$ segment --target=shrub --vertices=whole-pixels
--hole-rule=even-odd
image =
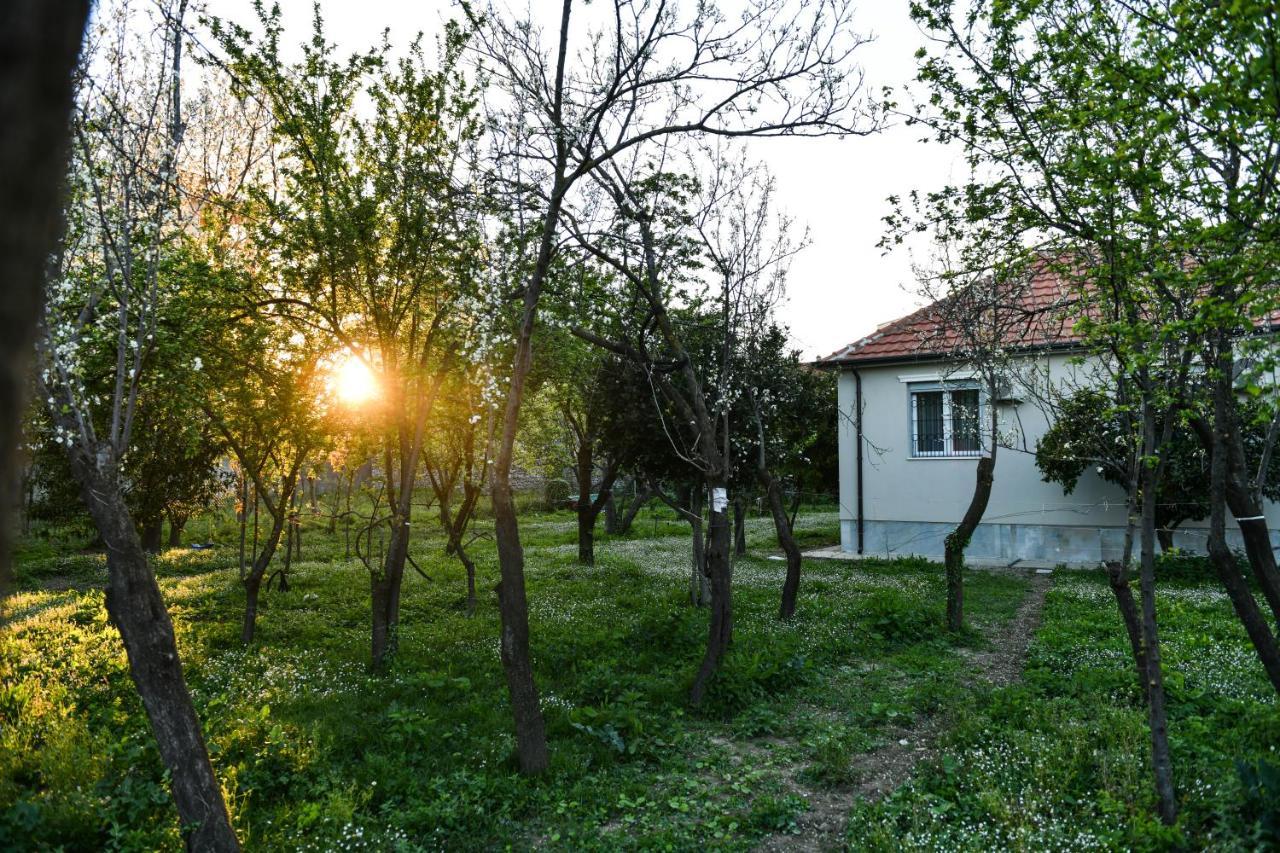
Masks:
[[[567,481],[560,479],[554,479],[546,482],[544,489],[544,503],[547,511],[553,511],[567,507],[571,491],[571,486]]]
[[[864,608],[870,632],[890,644],[908,644],[936,637],[942,629],[942,614],[935,608],[928,607],[918,600],[892,589],[880,589],[873,592],[865,599]]]

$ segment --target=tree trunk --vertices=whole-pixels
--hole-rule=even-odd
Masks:
[[[392,533],[381,571],[371,576],[371,656],[374,669],[383,669],[398,649],[398,623],[400,592],[408,551],[409,525],[405,523],[397,526]]]
[[[747,552],[745,529],[746,514],[744,498],[740,494],[734,497],[733,506],[734,556],[745,556]]]
[[[1166,699],[1164,691],[1155,599],[1155,521],[1159,474],[1154,467],[1148,465],[1143,468],[1142,485],[1141,557],[1140,585],[1142,604],[1142,622],[1144,646],[1147,665],[1147,702],[1152,748],[1152,764],[1158,801],[1158,814],[1163,824],[1172,825],[1177,819],[1177,805],[1173,782],[1171,758],[1168,741]],[[1143,425],[1145,457],[1155,456],[1158,450],[1156,443],[1155,416],[1149,400],[1144,402]]]
[[[576,507],[578,530],[578,563],[589,566],[594,565],[594,530],[596,517],[591,496],[593,468],[592,459],[593,436],[588,432],[579,439],[575,469],[578,493]]]
[[[786,557],[786,576],[783,587],[779,612],[779,619],[786,620],[792,618],[795,612],[802,567],[802,555],[794,537],[789,518],[784,505],[782,492],[777,481],[765,466],[760,466],[757,470],[757,475],[765,489],[767,498],[774,523],[777,540]]]
[[[632,498],[624,512],[617,521],[614,528],[608,532],[615,535],[626,535],[630,530],[640,510],[651,501],[655,494],[655,489],[647,484],[639,493]]]
[[[1157,528],[1156,533],[1161,553],[1166,555],[1171,553],[1174,549],[1173,530],[1162,526]]]
[[[505,472],[499,470],[493,501],[501,576],[497,589],[501,622],[500,656],[503,664],[513,711],[518,755],[522,772],[532,774],[544,772],[549,764],[545,728],[529,653],[528,609],[524,579],[524,556],[520,541],[513,497]]]
[[[282,517],[273,518],[273,523],[263,544],[262,551],[254,555],[253,563],[242,581],[246,594],[246,601],[242,632],[242,642],[247,645],[254,641],[260,588],[282,535],[285,521]]]
[[[241,470],[242,484],[238,523],[239,529],[239,549],[238,553],[239,569],[239,576],[242,580],[246,573],[246,540],[248,511],[249,489],[248,480]]]
[[[1225,497],[1227,506],[1237,522],[1254,577],[1268,605],[1273,620],[1280,624],[1280,575],[1264,515],[1264,507],[1258,495],[1251,486],[1243,440],[1234,404],[1223,417],[1221,441],[1225,442]],[[1215,441],[1214,434],[1216,428],[1197,418],[1190,421],[1206,451],[1212,454]],[[1228,346],[1223,357],[1229,364],[1235,357]]]
[[[170,524],[168,542],[168,548],[175,548],[181,547],[182,541],[182,535],[187,521],[187,517],[177,516],[170,516],[169,520]]]
[[[703,494],[700,485],[688,487],[685,505],[688,509],[688,520],[691,526],[691,567],[690,600],[693,607],[703,607],[709,605],[711,597],[707,567],[706,543],[704,541]]]
[[[618,533],[619,514],[614,496],[611,492],[604,504],[605,526],[605,532],[611,535]]]
[[[463,546],[459,545],[455,550],[459,560],[463,565],[466,573],[467,585],[467,594],[466,603],[468,616],[474,614],[477,605],[476,586],[476,570],[475,563],[466,552]]]
[[[1210,481],[1209,486],[1210,526],[1208,542],[1209,558],[1237,613],[1274,688],[1280,693],[1280,654],[1275,637],[1245,580],[1241,575],[1234,555],[1226,543],[1226,509],[1230,460],[1228,449],[1230,430],[1228,419],[1235,404],[1229,362],[1218,367],[1228,369],[1225,381],[1220,377],[1214,381],[1214,426],[1210,451]],[[1265,529],[1265,524],[1255,526]]]
[[[86,454],[71,452],[72,467],[99,532],[107,546],[108,584],[105,601],[108,614],[123,640],[133,679],[142,699],[163,761],[170,774],[172,793],[189,851],[237,851],[239,846],[201,734],[200,726],[182,671],[173,626],[156,581],[114,478],[100,474]]]
[[[147,553],[157,554],[161,549],[163,530],[163,517],[159,517],[152,519],[148,519],[143,523],[141,531],[141,545]]]
[[[969,505],[959,525],[946,537],[944,549],[947,590],[946,616],[948,630],[959,631],[964,626],[963,605],[963,572],[965,551],[986,510],[992,490],[996,452],[993,444],[991,454],[979,459],[976,471],[975,489]]]
[[[707,548],[705,552],[706,572],[710,582],[710,614],[708,640],[704,657],[690,692],[690,703],[696,707],[702,702],[708,685],[731,641],[733,628],[731,587],[732,567],[730,556],[730,527],[726,501],[715,501],[716,491],[724,489],[724,481],[717,477],[707,477],[707,487],[712,497]]]
[[[241,641],[243,645],[250,645],[254,641],[256,629],[256,620],[262,580],[261,576],[247,575],[243,581],[245,592],[245,608],[243,616]]]
[[[1129,641],[1137,673],[1137,678],[1144,701],[1147,701],[1147,665],[1142,635],[1142,626],[1128,577],[1126,557],[1126,561],[1109,563],[1107,567],[1108,580],[1116,600]]]
[[[0,282],[4,282],[4,298],[0,300],[0,483],[8,485],[18,464],[17,450],[29,378],[29,364],[42,301],[46,267],[62,227],[59,209],[67,162],[72,79],[90,5],[89,0],[13,0],[0,5],[0,139]],[[10,569],[10,496],[7,490],[0,494],[0,596],[7,592]]]
[[[547,769],[549,762],[545,728],[529,653],[529,629],[523,552],[510,480],[515,441],[526,380],[532,363],[532,340],[541,290],[553,260],[557,229],[565,194],[570,187],[565,174],[569,145],[562,131],[557,135],[553,185],[541,227],[536,261],[524,289],[522,314],[518,331],[498,453],[493,470],[492,497],[501,580],[497,588],[501,626],[500,652],[513,713],[518,757],[523,774],[540,774]],[[555,90],[556,104],[553,121],[563,129],[560,107],[564,83],[564,67],[567,60],[571,0],[562,1]]]

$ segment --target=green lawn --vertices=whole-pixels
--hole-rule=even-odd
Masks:
[[[1111,595],[1101,578],[1058,572],[1022,683],[993,689],[972,663],[1016,612],[1029,586],[1024,576],[972,572],[966,592],[972,631],[953,639],[940,632],[944,588],[939,567],[920,561],[808,562],[795,622],[775,621],[782,570],[763,519],[749,526],[752,554],[735,565],[736,642],[703,709],[690,710],[684,698],[701,654],[707,613],[687,607],[688,528],[663,515],[642,516],[631,539],[598,541],[595,569],[577,567],[574,517],[563,513],[525,518],[533,650],[553,754],[551,773],[532,781],[515,774],[492,588],[497,575],[491,542],[477,542],[482,605],[468,618],[460,566],[440,556],[438,541],[417,541],[414,553],[431,582],[409,572],[404,593],[400,653],[387,676],[368,673],[368,578],[360,563],[341,561],[342,543],[310,528],[289,593],[266,593],[254,648],[238,644],[241,599],[230,546],[213,552],[170,551],[157,561],[207,740],[247,849],[750,848],[769,835],[799,831],[811,792],[848,799],[850,846],[887,849],[1154,847],[1177,841],[1193,846],[1250,847],[1276,800],[1243,789],[1234,762],[1270,754],[1280,739],[1280,714],[1226,603],[1208,582],[1168,581],[1161,603],[1166,628],[1174,756],[1185,816],[1178,833],[1168,835],[1152,823],[1143,720]],[[179,834],[160,766],[116,636],[104,619],[101,557],[72,553],[68,541],[30,541],[19,557],[20,592],[10,599],[0,651],[0,845],[91,850],[174,848]],[[859,801],[867,754],[926,722],[937,735],[911,780],[877,804]],[[835,514],[813,511],[800,517],[806,542],[817,544],[836,538]],[[191,533],[232,542],[231,529],[196,521]]]

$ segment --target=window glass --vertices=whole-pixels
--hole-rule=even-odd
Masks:
[[[915,450],[918,455],[937,455],[945,452],[944,391],[929,391],[914,393],[915,415]]]
[[[951,391],[951,422],[952,451],[956,453],[971,453],[980,451],[979,432],[979,395],[977,389],[965,389]]]

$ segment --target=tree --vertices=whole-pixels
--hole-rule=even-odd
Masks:
[[[466,365],[451,377],[442,394],[442,405],[438,407],[424,451],[424,468],[438,507],[440,524],[445,535],[444,553],[448,556],[456,556],[466,572],[467,588],[465,600],[468,614],[473,614],[476,607],[476,566],[468,551],[471,541],[466,538],[488,478],[496,419],[496,404],[489,398],[491,369],[481,356],[466,360]]]
[[[1141,644],[1152,745],[1152,765],[1161,821],[1174,823],[1177,809],[1168,743],[1155,596],[1155,509],[1159,483],[1167,467],[1163,447],[1172,434],[1173,413],[1182,406],[1195,339],[1187,325],[1199,290],[1186,264],[1184,224],[1193,190],[1185,159],[1179,156],[1173,117],[1146,85],[1154,76],[1147,59],[1169,52],[1140,25],[1143,14],[1126,6],[1069,0],[1047,3],[914,3],[911,14],[935,38],[936,52],[921,51],[919,76],[930,96],[913,117],[929,125],[940,140],[963,143],[975,179],[928,195],[929,214],[913,223],[891,216],[895,242],[912,229],[935,229],[957,245],[1039,248],[1053,271],[1072,283],[1071,318],[1083,342],[1109,363],[1130,453],[1131,534],[1135,521],[1140,534]],[[1128,588],[1123,574],[1114,588]]]
[[[310,456],[325,449],[326,413],[337,404],[332,390],[323,388],[324,343],[300,334],[288,334],[287,327],[271,318],[250,314],[234,320],[224,316],[207,322],[211,337],[206,342],[201,373],[205,376],[204,412],[237,461],[241,479],[241,530],[242,542],[252,506],[252,540],[247,562],[242,557],[238,575],[246,594],[241,639],[246,646],[254,641],[260,593],[276,551],[286,530],[286,567],[289,561],[296,525],[295,501],[303,469]],[[259,509],[265,509],[269,519],[264,538],[259,539]],[[280,573],[283,589],[287,575]]]
[[[642,387],[623,380],[619,359],[572,336],[566,329],[584,318],[586,310],[606,299],[606,291],[593,281],[586,266],[579,266],[575,275],[557,276],[548,293],[552,298],[546,312],[547,326],[539,350],[545,355],[534,368],[530,384],[534,395],[543,400],[544,416],[539,430],[526,427],[520,443],[528,446],[532,437],[549,476],[559,477],[569,468],[578,493],[573,505],[578,524],[578,562],[583,565],[594,565],[594,537],[598,517],[612,499],[614,484],[645,439],[629,429],[637,412],[651,404]]]
[[[381,460],[388,511],[375,519],[389,539],[382,561],[370,567],[371,657],[375,668],[386,666],[397,647],[400,593],[408,554],[414,491],[428,423],[465,326],[456,320],[472,308],[480,258],[479,203],[468,171],[469,149],[478,132],[474,95],[459,66],[466,35],[455,24],[446,27],[437,68],[428,61],[419,38],[397,62],[388,59],[389,44],[340,62],[325,35],[317,8],[311,41],[302,46],[303,60],[288,64],[279,55],[281,28],[278,11],[258,10],[264,37],[256,42],[246,29],[214,21],[213,30],[238,82],[271,106],[277,155],[284,165],[276,185],[257,189],[247,214],[256,225],[262,260],[278,273],[258,294],[257,305],[269,307],[298,330],[319,328],[374,374],[382,397]],[[361,97],[369,100],[368,113],[355,108]]]
[[[143,551],[123,495],[122,470],[132,445],[138,394],[159,330],[156,319],[171,286],[161,275],[162,259],[177,234],[179,159],[184,129],[180,89],[184,1],[161,6],[162,15],[150,32],[134,36],[131,29],[139,22],[126,6],[104,10],[103,26],[86,52],[73,122],[76,146],[64,216],[68,233],[53,264],[38,348],[38,384],[84,500],[107,550],[107,613],[121,635],[133,677],[172,782],[172,791],[189,849],[239,850],[184,678],[171,622],[153,571]],[[109,394],[88,394],[96,378],[90,373],[100,337],[115,341]]]
[[[474,50],[491,83],[505,94],[500,107],[495,100],[496,159],[506,164],[504,184],[515,201],[511,222],[527,250],[509,270],[521,308],[494,473],[494,509],[502,580],[498,591],[502,629],[501,654],[511,697],[520,767],[526,773],[541,773],[548,765],[545,731],[530,661],[523,555],[510,483],[510,471],[541,295],[557,251],[563,215],[579,182],[644,144],[677,135],[764,136],[868,132],[855,124],[859,80],[850,77],[845,63],[862,40],[851,34],[849,6],[840,0],[827,0],[795,10],[775,0],[755,4],[740,20],[730,21],[709,5],[697,4],[688,13],[674,4],[657,5],[615,0],[612,13],[582,35],[583,52],[571,50],[572,0],[563,0],[554,47],[545,49],[537,25],[496,6],[467,10],[477,32]]]
[[[951,417],[952,446],[943,452],[977,452],[974,490],[964,514],[944,542],[944,559],[947,584],[946,626],[953,632],[963,629],[963,573],[965,552],[985,513],[993,487],[997,457],[1001,442],[998,404],[1018,378],[1016,355],[1037,329],[1040,318],[1055,306],[1039,306],[1033,301],[1031,279],[1038,270],[1017,258],[1000,262],[990,246],[970,245],[953,252],[944,244],[941,272],[934,274],[918,271],[921,290],[932,303],[930,308],[936,328],[945,330],[943,340],[920,340],[921,349],[944,348],[954,357],[958,372],[970,374],[976,383],[976,392],[949,395],[950,412],[939,411],[940,418]]]
[[[717,289],[719,369],[711,372],[721,385],[722,406],[732,409],[744,402],[747,410],[736,417],[726,415],[726,434],[730,423],[754,423],[754,461],[730,460],[729,472],[752,471],[763,489],[774,524],[776,536],[786,558],[787,568],[778,617],[788,620],[794,615],[803,559],[792,530],[792,520],[784,505],[781,484],[773,472],[768,427],[778,420],[776,405],[786,393],[779,385],[779,372],[788,372],[772,312],[783,298],[790,259],[807,244],[807,236],[794,243],[790,235],[791,220],[774,206],[775,181],[765,168],[746,159],[743,152],[721,146],[707,152],[708,163],[695,227],[707,259],[708,271]],[[741,482],[736,485],[736,550],[745,551]],[[733,438],[726,435],[730,457],[735,456]]]
[[[6,591],[10,572],[9,540],[18,442],[29,383],[29,359],[40,315],[47,262],[63,227],[58,213],[69,146],[69,114],[72,105],[73,76],[90,7],[88,0],[26,0],[6,3],[0,10],[0,56],[6,57],[0,68],[0,141],[0,281],[6,282],[6,297],[0,304],[0,423],[0,596]]]

